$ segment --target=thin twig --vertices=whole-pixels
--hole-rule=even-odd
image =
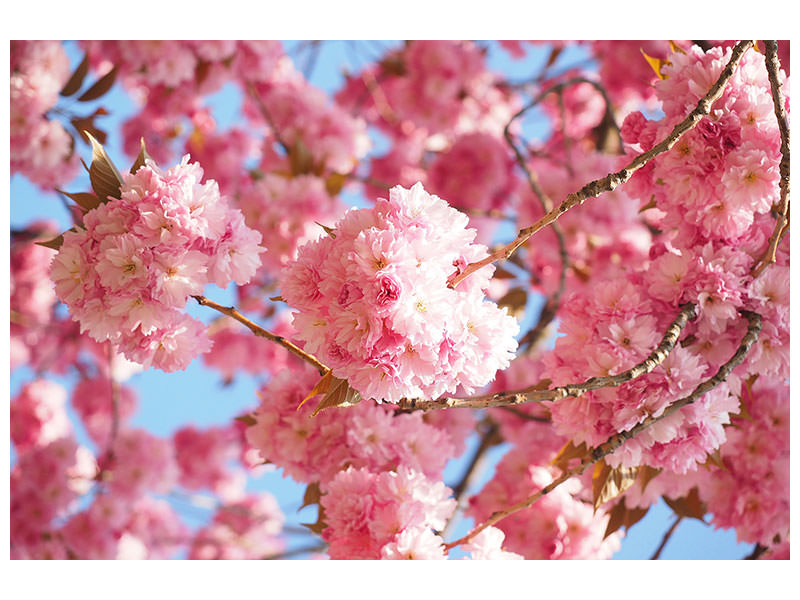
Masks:
[[[521,229],[514,241],[483,259],[469,265],[462,271],[453,275],[449,282],[449,287],[454,287],[474,272],[496,261],[506,259],[533,235],[545,227],[556,221],[563,213],[583,203],[586,199],[596,197],[605,192],[614,190],[618,186],[628,181],[634,173],[655,157],[671,149],[683,135],[694,127],[710,110],[715,101],[721,96],[725,86],[732,76],[735,68],[746,50],[753,46],[753,40],[745,40],[736,45],[733,49],[731,58],[718,79],[687,117],[675,126],[668,136],[649,150],[637,156],[626,166],[618,172],[611,173],[604,178],[590,182],[574,193],[568,195],[564,201],[531,226]]]
[[[782,156],[779,167],[780,171],[780,202],[774,231],[770,237],[768,246],[764,254],[754,267],[751,273],[754,278],[759,276],[768,266],[776,262],[776,256],[778,245],[789,227],[790,166],[790,135],[782,89],[782,84],[779,78],[780,64],[777,54],[777,42],[772,39],[765,42],[766,65],[771,88],[775,114],[778,122],[781,138],[781,152]]]
[[[325,550],[328,546],[324,543],[301,547],[276,554],[269,555],[262,557],[262,560],[275,560],[284,559],[308,553],[321,552]]]
[[[553,231],[557,239],[561,267],[558,287],[552,296],[548,298],[540,314],[536,327],[537,332],[544,332],[549,324],[555,317],[560,307],[560,300],[566,286],[566,273],[570,265],[570,261],[563,232],[557,223],[553,223]],[[553,202],[540,186],[536,177],[529,168],[521,151],[514,142],[510,130],[511,124],[527,110],[532,108],[545,97],[545,95],[552,92],[554,87],[540,94],[537,98],[515,114],[504,127],[504,137],[514,153],[517,163],[525,173],[530,187],[539,200],[544,212],[547,213],[553,209]]]
[[[465,493],[471,486],[477,476],[481,472],[480,466],[483,462],[487,451],[502,440],[499,435],[499,426],[495,423],[491,421],[482,436],[479,445],[476,449],[460,481],[453,489],[453,496],[457,503],[453,513],[442,531],[442,536],[446,535],[454,526],[458,521],[463,508]]]
[[[270,127],[276,139],[288,156],[292,147],[283,139],[279,130],[272,119],[270,114],[255,86],[253,83],[249,83],[248,88],[260,111],[265,120]]]
[[[282,346],[300,358],[313,366],[319,371],[321,375],[325,375],[330,369],[322,363],[314,356],[306,352],[282,336],[271,333],[247,318],[233,307],[225,307],[203,296],[197,295],[192,297],[201,305],[210,307],[238,321],[250,329],[255,335],[266,338]]]
[[[663,362],[674,348],[683,330],[688,322],[696,317],[696,309],[694,304],[688,303],[683,306],[674,320],[668,327],[660,344],[650,353],[646,359],[633,367],[617,375],[602,377],[593,377],[579,384],[570,384],[545,390],[536,389],[537,385],[522,390],[501,392],[466,398],[443,398],[436,400],[403,399],[399,403],[399,408],[407,410],[425,410],[451,408],[486,408],[517,405],[530,401],[553,401],[568,397],[578,397],[589,391],[609,387],[616,387],[650,372]]]
[[[677,515],[675,520],[671,526],[664,535],[662,540],[659,546],[655,552],[651,557],[650,560],[658,560],[662,552],[672,535],[683,518],[683,515]]]
[[[693,392],[668,406],[662,414],[657,417],[649,417],[629,430],[616,434],[587,454],[580,464],[573,468],[565,471],[552,482],[531,496],[503,510],[496,511],[485,521],[461,538],[445,545],[447,550],[470,541],[480,532],[512,514],[529,507],[561,484],[574,476],[580,475],[592,464],[617,450],[621,445],[655,423],[666,418],[682,408],[693,403],[709,391],[727,379],[732,370],[742,362],[752,346],[757,340],[763,323],[760,315],[747,311],[739,311],[748,321],[748,328],[736,352],[726,363],[722,365],[714,376],[698,385]]]

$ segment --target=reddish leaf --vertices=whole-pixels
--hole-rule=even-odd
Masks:
[[[528,296],[526,291],[521,288],[513,288],[502,297],[497,303],[500,308],[507,307],[509,314],[515,317],[521,317],[526,306]]]
[[[152,159],[152,157],[147,153],[145,145],[145,141],[143,137],[140,140],[140,151],[130,170],[130,174],[135,174],[138,169],[145,165],[146,159]]]
[[[612,468],[603,459],[596,463],[592,479],[593,501],[595,511],[601,505],[619,496],[632,486],[638,474],[639,467],[626,467],[620,466]]]
[[[73,95],[79,90],[88,72],[89,64],[88,54],[86,54],[81,62],[71,76],[60,92],[60,95],[66,97]]]
[[[354,405],[361,401],[361,396],[359,392],[351,388],[346,380],[336,378],[332,376],[329,389],[311,416],[315,416],[321,411],[327,408],[334,407],[344,407]]]
[[[234,420],[242,423],[249,427],[254,426],[257,422],[254,416],[249,414],[245,414],[237,417]]]
[[[85,92],[77,100],[83,102],[94,100],[101,97],[110,90],[116,80],[117,72],[117,67],[115,66],[107,73],[99,79]]]
[[[685,497],[674,499],[663,496],[664,501],[670,506],[677,515],[690,518],[694,518],[702,521],[707,509],[705,505],[700,499],[697,487],[693,487]]]
[[[347,177],[346,175],[334,172],[329,175],[325,180],[325,185],[327,193],[331,196],[337,196],[347,181]]]
[[[69,198],[75,202],[81,207],[87,211],[89,211],[99,206],[101,202],[99,197],[92,193],[85,192],[83,193],[71,193],[56,189],[57,192]]]
[[[319,504],[322,494],[320,488],[319,482],[315,482],[308,485],[305,491],[303,500],[303,504],[299,507],[298,511],[310,505]]]
[[[327,393],[330,387],[331,381],[333,378],[332,373],[329,369],[315,385],[309,393],[297,407],[297,411],[311,398],[317,395]]]
[[[120,186],[123,182],[121,175],[101,144],[90,133],[86,133],[92,146],[92,161],[89,170],[91,184],[93,189],[102,202],[107,202],[109,197],[120,199]]]
[[[550,464],[559,468],[563,471],[567,470],[569,466],[569,462],[574,459],[583,459],[589,451],[584,441],[579,446],[575,446],[571,440],[564,446],[550,463]]]
[[[59,250],[64,241],[64,237],[63,234],[51,240],[46,241],[42,242],[34,242],[38,245],[42,246],[56,250]]]

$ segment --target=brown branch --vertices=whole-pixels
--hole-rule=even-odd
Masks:
[[[250,94],[257,104],[262,115],[272,131],[276,139],[288,156],[291,150],[290,145],[283,139],[279,130],[275,124],[267,108],[253,83],[248,83],[248,89]]]
[[[493,446],[501,442],[502,438],[499,435],[499,428],[497,424],[490,421],[488,426],[483,434],[479,445],[472,457],[460,481],[453,489],[453,496],[457,503],[453,513],[443,530],[441,535],[445,535],[457,522],[463,509],[464,494],[470,487],[481,470],[480,467],[484,460],[486,452]]]
[[[583,203],[586,199],[596,197],[605,192],[614,190],[618,186],[628,181],[634,173],[655,157],[671,149],[683,135],[694,127],[710,110],[713,104],[721,95],[725,86],[732,76],[735,68],[743,55],[753,44],[753,40],[745,40],[736,45],[733,49],[731,58],[717,80],[684,120],[677,124],[666,138],[649,150],[637,156],[626,166],[618,172],[611,173],[604,178],[590,182],[574,193],[568,195],[564,201],[531,226],[521,229],[514,241],[483,259],[467,266],[463,271],[452,276],[449,282],[449,287],[454,287],[474,272],[494,262],[508,258],[535,233],[554,222],[565,212]]]
[[[321,375],[325,375],[330,369],[322,363],[314,356],[306,352],[282,336],[271,333],[247,318],[239,312],[233,307],[225,307],[203,296],[197,295],[193,297],[200,305],[209,307],[238,321],[250,329],[255,335],[266,338],[282,346],[300,358],[313,366],[319,371]]]
[[[756,278],[770,265],[775,263],[778,245],[789,227],[790,166],[790,135],[782,89],[782,84],[779,78],[780,64],[777,54],[777,42],[773,40],[766,40],[765,44],[766,64],[771,90],[776,118],[778,122],[781,138],[780,185],[780,201],[775,228],[769,239],[768,247],[751,272],[752,277]]]
[[[668,327],[660,344],[650,353],[646,359],[629,369],[616,375],[603,377],[593,377],[579,384],[570,384],[545,390],[536,389],[538,384],[522,390],[501,392],[466,398],[443,398],[436,400],[403,399],[399,403],[400,409],[413,410],[425,410],[451,408],[486,408],[518,405],[530,401],[553,401],[568,397],[578,397],[589,391],[609,387],[616,387],[650,372],[663,362],[674,348],[683,330],[688,322],[696,317],[696,309],[694,304],[688,303],[681,307],[680,312]]]
[[[549,424],[552,423],[551,419],[549,417],[533,415],[523,412],[514,406],[501,406],[500,409],[510,413],[524,420],[532,421],[536,422]]]
[[[683,515],[677,515],[677,517],[671,526],[664,535],[662,540],[659,546],[655,552],[651,557],[650,560],[658,560],[662,552],[672,535],[683,518]]]
[[[496,511],[485,521],[461,538],[445,545],[447,550],[470,541],[481,531],[518,511],[529,507],[558,486],[572,477],[580,475],[592,464],[617,450],[621,445],[655,423],[664,419],[684,407],[693,403],[709,391],[727,379],[733,369],[741,363],[758,337],[763,323],[760,315],[747,311],[739,311],[748,321],[748,328],[736,352],[726,363],[722,365],[714,376],[698,385],[693,392],[668,406],[662,414],[657,417],[649,417],[629,430],[617,434],[611,437],[604,443],[590,451],[579,465],[565,471],[551,483],[527,498],[503,510]]]
[[[744,560],[755,560],[759,559],[762,555],[766,553],[769,548],[759,543],[757,543],[750,554],[745,557],[744,556]]]

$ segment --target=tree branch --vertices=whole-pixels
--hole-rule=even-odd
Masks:
[[[748,321],[748,329],[731,359],[721,366],[714,376],[698,385],[693,392],[668,406],[662,414],[657,417],[649,417],[629,430],[616,434],[587,454],[579,465],[565,471],[551,483],[527,498],[503,510],[496,511],[485,521],[461,538],[445,545],[447,550],[470,541],[481,531],[520,510],[530,507],[541,498],[572,477],[580,475],[591,465],[615,451],[626,441],[638,435],[641,431],[662,420],[684,407],[693,403],[699,398],[725,380],[734,368],[740,364],[758,338],[762,324],[761,315],[747,311],[739,311]]]
[[[534,234],[557,220],[559,216],[588,199],[613,190],[630,179],[634,173],[655,157],[671,149],[683,135],[697,124],[701,118],[709,113],[714,102],[721,96],[725,86],[732,76],[735,68],[743,55],[753,44],[753,40],[745,40],[736,45],[733,49],[731,58],[715,83],[684,120],[677,124],[666,138],[649,150],[637,156],[624,168],[601,179],[590,182],[578,191],[567,196],[565,200],[531,226],[520,230],[514,241],[483,259],[467,266],[463,271],[452,276],[449,282],[450,287],[454,287],[474,272],[496,261],[507,259],[516,249],[522,245]]]
[[[778,245],[789,227],[790,164],[790,135],[781,83],[779,77],[780,64],[777,54],[777,42],[773,40],[765,41],[766,66],[770,83],[775,113],[778,122],[781,138],[781,152],[782,156],[779,167],[780,171],[780,201],[775,229],[770,237],[767,249],[751,272],[752,277],[756,278],[770,265],[776,262],[776,254]]]
[[[252,321],[248,319],[233,307],[225,307],[201,295],[192,296],[200,305],[209,307],[238,321],[250,329],[255,335],[266,338],[282,346],[300,358],[313,366],[319,371],[321,375],[325,375],[330,369],[318,360],[317,358],[301,349],[290,341],[281,336],[271,333]]]
[[[579,384],[570,384],[545,390],[535,389],[538,385],[521,390],[495,393],[466,398],[443,398],[436,400],[403,399],[399,403],[399,408],[407,410],[426,410],[450,408],[486,408],[518,405],[530,401],[553,401],[567,397],[578,397],[588,391],[609,387],[616,387],[650,372],[663,362],[674,348],[683,330],[688,322],[696,317],[696,309],[694,304],[688,303],[682,306],[679,313],[667,329],[661,342],[644,361],[625,371],[616,375],[603,377],[593,377]]]
[[[464,494],[472,484],[475,478],[480,471],[480,466],[484,460],[486,452],[493,446],[502,441],[502,439],[499,435],[499,428],[496,423],[490,422],[486,430],[483,434],[479,445],[459,482],[453,489],[453,495],[457,503],[453,513],[442,532],[443,536],[450,531],[458,520],[463,509]]]
[[[659,546],[655,552],[651,557],[650,560],[657,560],[660,556],[667,543],[683,518],[683,515],[677,515],[677,517],[671,526],[664,535],[662,540]]]

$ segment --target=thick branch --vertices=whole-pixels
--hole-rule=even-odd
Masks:
[[[605,192],[613,190],[630,179],[634,173],[655,157],[671,149],[683,135],[694,127],[710,110],[714,102],[721,96],[725,86],[732,76],[736,66],[745,52],[753,45],[753,39],[739,42],[733,49],[731,58],[715,83],[684,120],[677,124],[667,137],[649,150],[635,157],[626,167],[601,179],[590,182],[578,191],[567,196],[565,200],[531,226],[520,230],[514,241],[484,259],[468,265],[464,270],[451,278],[449,284],[452,288],[476,271],[496,261],[506,259],[533,235],[545,227],[556,221],[561,215],[570,209],[581,204],[588,198],[596,197]]]
[[[522,390],[502,392],[466,398],[443,398],[436,400],[428,400],[404,399],[400,401],[399,408],[409,410],[426,410],[450,408],[488,408],[522,404],[529,401],[553,401],[571,396],[578,397],[589,391],[609,387],[616,387],[650,372],[663,362],[674,348],[683,330],[688,322],[696,317],[695,304],[689,303],[683,306],[673,322],[668,327],[661,342],[644,361],[625,371],[616,375],[603,377],[593,377],[579,384],[570,384],[546,390],[538,390],[534,386]]]
[[[727,379],[734,368],[740,364],[758,338],[763,323],[760,315],[746,311],[740,311],[748,319],[748,329],[737,350],[728,362],[722,365],[714,376],[698,385],[691,394],[673,403],[658,417],[649,417],[629,430],[616,434],[590,452],[577,466],[565,471],[552,482],[534,494],[506,509],[494,512],[490,517],[463,537],[447,544],[444,548],[449,549],[471,541],[477,534],[515,512],[529,507],[558,486],[572,477],[580,475],[591,465],[615,451],[626,441],[633,438],[645,429],[669,416],[684,407],[693,403],[709,391]]]
[[[765,252],[751,272],[754,278],[759,276],[768,266],[776,262],[777,247],[789,227],[790,166],[790,136],[781,82],[779,78],[780,64],[777,54],[777,42],[773,40],[765,41],[766,66],[770,83],[775,113],[778,122],[781,138],[781,152],[782,156],[779,167],[780,171],[780,200],[775,228],[769,240],[768,246]]]
[[[266,338],[282,346],[300,358],[313,366],[323,375],[330,370],[314,356],[304,351],[290,341],[283,337],[269,332],[240,313],[233,307],[226,307],[214,302],[203,296],[192,296],[200,305],[207,306],[240,322],[250,329],[255,335]]]

